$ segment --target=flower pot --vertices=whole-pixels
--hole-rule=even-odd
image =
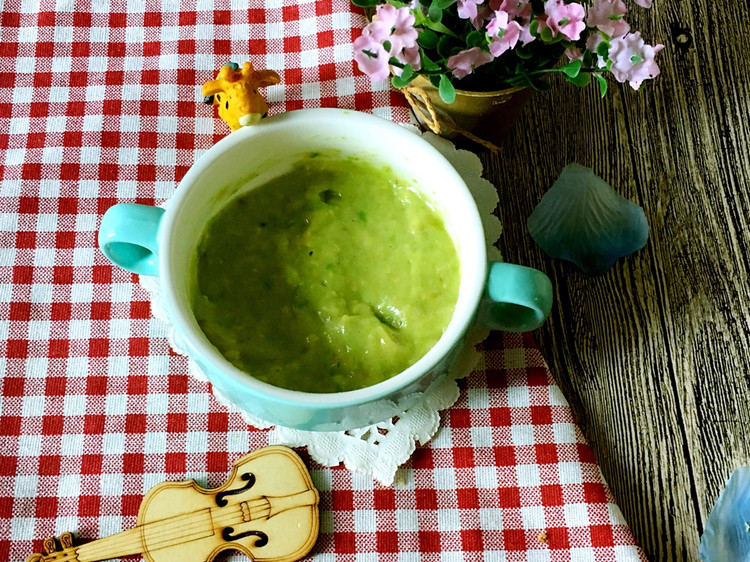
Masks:
[[[491,149],[498,150],[496,144],[500,143],[512,129],[532,91],[527,88],[518,87],[486,92],[478,91],[456,90],[456,100],[449,105],[440,98],[437,88],[424,76],[417,76],[410,85],[402,89],[421,124],[437,134],[449,138],[453,138],[460,135],[467,137]]]

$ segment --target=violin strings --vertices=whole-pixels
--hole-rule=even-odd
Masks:
[[[157,550],[169,546],[176,541],[183,541],[185,537],[205,527],[204,521],[207,517],[205,509],[194,513],[178,515],[162,520],[147,523],[114,535],[97,540],[78,547],[79,556],[83,554],[88,558],[104,555],[110,557],[113,551],[121,552],[122,549],[129,550],[136,547],[140,553],[144,547],[149,550]],[[208,517],[209,521],[214,523],[213,531],[215,527],[243,523],[241,516],[241,508],[237,505],[231,506],[234,513],[225,512],[230,507],[222,508],[208,508],[210,512],[220,509],[221,513],[216,517]],[[174,525],[180,524],[179,534],[175,536]],[[147,532],[148,544],[144,544],[144,536]],[[92,558],[97,560],[102,558]]]
[[[92,547],[85,550],[86,555],[98,556],[104,552],[109,553],[114,549],[127,549],[138,548],[140,552],[144,546],[150,550],[157,550],[163,547],[168,543],[183,539],[196,531],[206,528],[206,519],[217,524],[223,524],[224,520],[237,519],[228,513],[215,518],[208,517],[204,510],[197,512],[178,515],[165,519],[144,524],[124,532],[89,543]],[[144,532],[149,538],[148,544],[144,545]],[[179,524],[179,530],[176,536],[174,528]]]
[[[214,508],[209,508],[186,514],[177,515],[161,520],[147,523],[126,531],[84,545],[78,549],[84,548],[86,557],[107,555],[111,557],[111,552],[116,549],[135,550],[139,553],[144,546],[149,550],[159,550],[173,545],[177,542],[184,542],[184,537],[189,535],[206,527],[204,520],[207,516],[213,524],[212,531],[217,527],[245,523],[240,505],[236,504],[230,507]],[[269,516],[271,507],[267,499],[257,499],[246,502],[254,505],[249,509],[252,520],[257,516]],[[174,526],[180,523],[180,531],[177,536],[174,532]],[[148,533],[148,545],[143,544],[144,533]],[[213,517],[216,510],[219,514]]]
[[[185,528],[181,526],[180,533],[176,535],[174,530],[166,529],[148,536],[145,543],[140,526],[130,530],[136,533],[120,537],[116,540],[111,541],[106,538],[90,543],[91,547],[87,549],[88,545],[84,545],[78,555],[89,560],[100,560],[113,557],[113,555],[122,556],[139,552],[163,549],[184,542],[186,536],[191,535],[193,530],[205,530],[205,523],[198,522],[197,527],[194,523]]]
[[[143,527],[150,529],[159,527],[163,522],[154,522],[156,527],[149,527],[150,524],[141,525],[127,531],[86,544],[79,548],[79,555],[91,556],[95,560],[112,557],[114,552],[117,556],[123,556],[127,553],[141,552],[145,549],[154,549],[158,543],[165,541],[154,541],[156,544],[144,544]],[[185,531],[193,530],[194,524],[189,524],[187,529],[182,525],[180,525],[180,534],[175,536],[175,531],[168,528],[157,530],[154,534],[157,539],[161,536],[167,536],[166,541],[178,539],[185,536]],[[168,522],[168,527],[180,524],[173,519]],[[201,524],[200,520],[196,523]]]

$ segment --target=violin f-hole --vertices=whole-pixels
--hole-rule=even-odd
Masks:
[[[247,531],[234,535],[234,527],[227,527],[222,530],[222,536],[223,540],[228,542],[251,536],[259,537],[253,544],[252,547],[264,547],[268,542],[268,535],[260,531]]]
[[[216,494],[215,501],[218,507],[223,507],[229,503],[225,498],[227,496],[239,494],[251,488],[255,483],[256,479],[253,473],[243,473],[240,478],[248,482],[243,487],[232,490],[224,491]]]

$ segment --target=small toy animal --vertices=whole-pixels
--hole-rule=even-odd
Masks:
[[[258,88],[274,85],[280,83],[280,77],[275,71],[267,70],[255,71],[251,62],[245,62],[241,71],[237,63],[230,62],[221,68],[215,80],[207,82],[202,86],[202,93],[204,97],[204,103],[218,106],[219,117],[226,121],[232,130],[236,130],[243,126],[248,126],[256,124],[263,118],[267,116],[268,106],[263,96],[258,92]]]

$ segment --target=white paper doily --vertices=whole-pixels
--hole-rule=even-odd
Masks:
[[[240,413],[247,423],[257,428],[270,429],[269,438],[270,443],[306,448],[313,459],[324,466],[336,466],[343,462],[349,470],[370,476],[385,486],[392,484],[398,467],[409,459],[418,444],[426,444],[438,431],[440,421],[439,412],[452,406],[460,396],[456,381],[470,374],[480,357],[474,346],[486,339],[489,333],[486,328],[472,327],[467,334],[467,345],[450,376],[436,382],[425,393],[420,403],[397,417],[368,427],[340,432],[310,432],[272,425],[236,407],[214,388],[213,392],[218,401],[231,410]],[[482,177],[482,164],[474,153],[464,150],[457,150],[451,142],[430,132],[420,133],[414,126],[405,126],[425,139],[446,157],[463,178],[475,199],[482,219],[487,243],[488,259],[498,261],[502,258],[494,244],[501,235],[501,223],[493,213],[498,203],[498,195],[493,185]],[[140,276],[140,283],[151,295],[152,313],[156,318],[170,323],[160,295],[159,281],[157,277]],[[177,353],[187,356],[187,352],[175,338],[174,331],[170,324],[169,333],[170,344]],[[201,381],[207,380],[205,375],[193,360],[189,358],[189,373]]]

